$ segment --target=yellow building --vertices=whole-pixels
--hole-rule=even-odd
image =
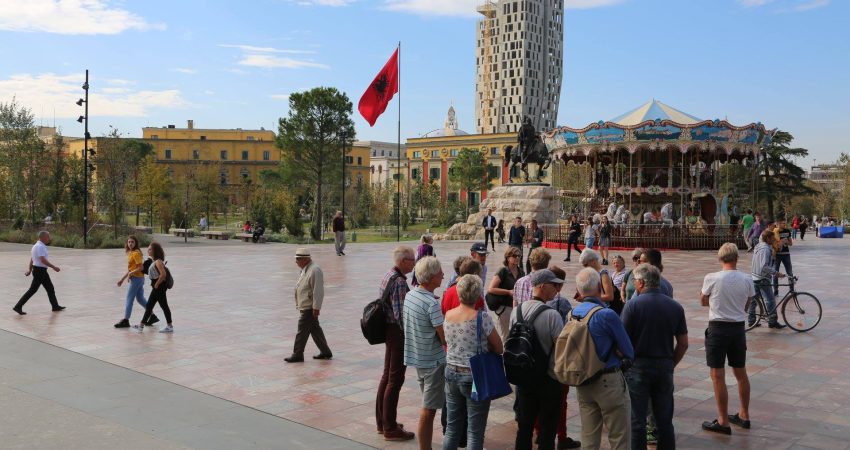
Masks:
[[[232,129],[205,129],[195,128],[192,120],[189,120],[186,128],[177,128],[173,125],[157,128],[147,127],[142,129],[144,140],[152,145],[157,162],[167,165],[169,174],[178,179],[185,177],[197,163],[216,163],[220,165],[220,179],[222,185],[233,186],[241,185],[248,181],[257,182],[259,171],[276,168],[280,161],[280,151],[275,145],[275,133],[266,129],[254,130]]]
[[[440,187],[441,199],[466,201],[466,194],[457,188],[453,189],[448,179],[452,164],[462,148],[477,149],[484,153],[488,166],[491,188],[508,184],[511,180],[520,177],[517,166],[511,174],[508,167],[502,163],[507,147],[515,148],[517,144],[517,133],[483,134],[472,135],[458,129],[454,108],[450,108],[444,127],[430,132],[419,138],[409,138],[405,146],[408,163],[408,179],[436,182]],[[486,189],[478,192],[471,192],[470,205],[476,205],[487,196]],[[546,183],[551,178],[549,173],[544,173],[543,179]]]
[[[367,188],[370,184],[370,163],[371,147],[360,141],[355,141],[346,156],[345,176],[346,182],[346,187],[359,188]]]

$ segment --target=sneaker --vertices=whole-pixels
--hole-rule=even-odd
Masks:
[[[717,419],[710,422],[707,421],[702,423],[702,429],[707,431],[729,435],[732,435],[731,426],[726,426],[720,425]]]
[[[573,439],[569,437],[565,438],[567,439],[562,440],[558,439],[557,450],[581,448],[581,442]]]
[[[649,445],[653,445],[657,444],[657,441],[656,430],[648,428],[647,429],[646,436],[647,444]]]
[[[167,325],[167,326],[159,330],[160,333],[173,333],[174,330],[173,329],[172,325]]]
[[[782,329],[786,327],[786,325],[781,324],[777,322],[773,323],[770,323],[768,326],[773,329]]]
[[[133,325],[133,329],[140,333],[143,332],[144,328],[144,325],[138,324],[137,325]]]
[[[114,325],[115,328],[129,328],[130,326],[130,324],[128,319],[124,319]]]
[[[154,314],[153,313],[146,324],[148,326],[152,325],[160,321],[156,315]]]
[[[741,418],[739,414],[735,413],[737,414],[732,415],[728,415],[729,422],[738,426],[745,429],[751,429],[751,424],[750,420],[745,420]]]

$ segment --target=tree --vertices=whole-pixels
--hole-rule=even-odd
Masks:
[[[9,209],[10,218],[22,219],[31,223],[35,222],[39,213],[45,212],[38,208],[39,196],[49,177],[53,159],[49,147],[38,138],[33,115],[30,110],[17,104],[14,99],[9,103],[0,103],[0,167],[4,168],[4,177],[8,177],[6,185],[9,194],[4,202]],[[25,210],[21,210],[21,205],[25,205]]]
[[[132,191],[135,192],[139,189],[140,162],[150,155],[154,154],[153,145],[145,141],[134,139],[127,139],[122,141],[122,145],[125,151],[132,159],[135,162],[130,169],[129,176]],[[139,227],[140,219],[140,206],[136,206],[136,216],[135,225]]]
[[[93,159],[97,172],[96,183],[96,196],[99,209],[107,209],[109,220],[112,224],[114,237],[118,236],[118,226],[123,220],[123,216],[127,200],[128,187],[133,181],[132,177],[140,162],[145,157],[144,152],[149,148],[131,141],[122,139],[119,131],[113,128],[107,136],[98,140],[98,147]]]
[[[146,208],[148,212],[149,226],[153,228],[153,220],[158,212],[163,219],[168,208],[172,194],[172,183],[166,172],[166,168],[156,162],[155,158],[151,155],[146,157],[139,165],[139,182],[137,190],[131,196],[131,204],[137,206]],[[165,225],[170,226],[171,218],[169,211],[167,225],[161,221],[161,225]]]
[[[213,212],[217,212],[215,208],[223,203],[225,196],[222,188],[220,175],[221,169],[221,163],[216,161],[196,164],[192,171],[194,176],[192,179],[192,204],[194,212],[203,212],[210,221]]]
[[[370,215],[373,223],[379,226],[381,231],[381,235],[383,235],[386,227],[395,213],[392,205],[393,199],[390,190],[387,186],[377,184],[371,186],[371,192],[370,196],[372,200]]]
[[[467,199],[465,207],[465,216],[469,215],[470,192],[474,190],[477,191],[491,188],[490,185],[486,161],[483,153],[476,149],[462,148],[459,153],[452,166],[452,170],[449,173],[449,180],[459,185],[461,190],[466,192]]]
[[[313,225],[310,230],[314,239],[319,239],[321,235],[323,215],[322,209],[326,194],[323,189],[327,183],[339,180],[341,176],[341,166],[338,162],[341,148],[348,149],[355,136],[354,124],[351,118],[352,104],[346,95],[333,88],[320,87],[304,92],[292,94],[289,98],[289,116],[279,120],[279,132],[276,144],[281,150],[282,164],[296,166],[301,174],[304,182],[314,190],[313,207]]]
[[[435,216],[435,209],[440,201],[440,187],[432,180],[426,183],[417,178],[412,186],[410,200],[412,210],[428,221],[433,221]]]
[[[790,133],[780,130],[775,133],[770,144],[762,148],[759,162],[760,180],[759,193],[764,195],[767,203],[768,215],[769,219],[775,219],[774,212],[774,203],[782,198],[792,198],[799,195],[811,195],[818,192],[805,184],[805,171],[795,163],[794,159],[807,156],[809,150],[802,148],[792,148],[788,145],[793,141],[793,137]]]

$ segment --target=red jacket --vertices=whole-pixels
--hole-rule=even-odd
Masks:
[[[457,288],[456,284],[448,288],[445,292],[442,298],[441,307],[444,316],[448,311],[457,307],[461,304],[457,292]],[[479,310],[484,308],[484,300],[482,296],[474,305],[474,309]]]

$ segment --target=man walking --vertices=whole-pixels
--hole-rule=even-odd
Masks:
[[[531,272],[531,266],[530,255],[536,248],[540,248],[544,240],[544,234],[542,229],[538,228],[538,224],[536,219],[532,219],[530,224],[529,233],[529,239],[530,249],[529,258],[526,262],[526,273]]]
[[[609,443],[612,450],[628,450],[631,445],[630,420],[631,409],[629,392],[620,367],[622,359],[630,360],[634,359],[634,351],[629,337],[618,315],[612,310],[606,307],[599,298],[601,281],[599,273],[590,267],[581,270],[576,276],[576,288],[582,303],[572,310],[572,317],[582,321],[593,309],[600,308],[591,316],[588,326],[598,358],[605,363],[605,368],[596,379],[577,388],[582,428],[582,449],[587,450],[598,450],[600,446],[603,422],[608,430]]]
[[[313,356],[314,359],[327,360],[332,359],[332,353],[328,345],[319,322],[319,316],[324,294],[323,274],[320,268],[312,261],[310,251],[305,248],[299,248],[296,252],[295,259],[296,263],[301,270],[295,289],[295,299],[296,307],[300,314],[293,352],[291,356],[283,359],[288,363],[304,362],[303,354],[308,338],[312,337],[320,353]]]
[[[388,301],[392,307],[387,310],[387,322],[384,365],[381,379],[379,383],[376,400],[376,421],[378,434],[383,434],[385,441],[402,441],[414,439],[414,433],[404,430],[402,425],[397,422],[397,409],[400,391],[405,379],[406,366],[404,364],[404,335],[401,327],[402,323],[402,314],[405,297],[409,291],[406,275],[413,270],[415,262],[415,252],[411,247],[399,246],[394,250],[394,266],[384,275],[379,291],[380,298],[382,298],[386,289],[390,289]]]
[[[751,229],[755,221],[755,219],[752,213],[752,209],[747,209],[746,214],[741,220],[741,224],[743,228],[743,236],[746,243],[748,252],[753,248],[752,243],[748,237]]]
[[[433,293],[442,283],[443,273],[437,257],[427,256],[417,262],[414,269],[419,285],[406,295],[403,307],[404,353],[404,365],[416,368],[418,382],[423,398],[418,427],[419,450],[430,450],[432,444],[433,424],[437,409],[442,409],[445,402],[445,373],[446,355],[444,347],[446,343],[443,330],[443,318],[440,302]]]
[[[54,288],[47,269],[51,267],[54,271],[59,272],[60,268],[52,264],[48,259],[48,253],[47,244],[51,242],[49,231],[40,231],[38,235],[38,240],[33,246],[31,250],[31,258],[25,276],[33,275],[32,282],[30,288],[26,291],[12,309],[20,315],[26,315],[22,308],[30,298],[36,293],[40,286],[44,286],[46,292],[51,305],[54,312],[63,311],[65,307],[59,305],[56,297]]]
[[[751,427],[749,412],[750,394],[750,384],[745,366],[746,356],[746,336],[745,325],[747,305],[752,302],[755,292],[753,283],[746,274],[737,270],[738,256],[737,246],[732,243],[726,243],[718,250],[718,258],[722,267],[721,271],[706,275],[701,291],[701,304],[709,307],[709,321],[705,336],[706,361],[710,371],[718,414],[718,419],[701,424],[704,430],[726,434],[731,434],[730,422],[747,430]],[[728,392],[725,380],[725,365],[727,360],[737,381],[740,404],[740,411],[734,415],[728,415]]]
[[[672,298],[662,292],[660,288],[660,273],[657,268],[648,264],[640,264],[632,273],[638,295],[626,303],[622,313],[622,321],[634,347],[635,355],[634,363],[626,376],[629,388],[631,404],[631,449],[645,449],[647,444],[647,412],[650,399],[656,428],[658,450],[675,449],[675,434],[673,424],[674,402],[673,368],[683,359],[688,347],[687,326],[683,307]]]
[[[485,249],[488,239],[490,240],[492,250],[495,251],[494,236],[494,232],[497,225],[497,221],[492,214],[492,208],[488,210],[488,214],[484,217],[482,221],[482,225],[485,231]]]
[[[335,238],[335,246],[336,252],[338,256],[345,256],[344,249],[346,244],[345,237],[345,224],[343,214],[341,211],[337,211],[332,223],[333,230]]]
[[[759,289],[765,302],[768,314],[769,328],[780,329],[785,328],[785,325],[779,323],[775,309],[775,296],[771,284],[773,277],[784,278],[784,274],[780,273],[774,268],[773,257],[773,245],[776,239],[773,231],[769,230],[765,230],[761,235],[761,242],[755,247],[751,265],[751,276],[756,289]],[[755,302],[750,302],[748,321],[750,323],[755,322]]]
[[[782,217],[777,220],[777,225],[774,231],[776,241],[779,243],[779,249],[776,253],[774,261],[774,268],[777,272],[782,264],[785,269],[785,274],[789,276],[793,276],[790,252],[790,247],[793,245],[792,232],[787,226],[786,218]],[[773,283],[774,297],[779,295],[778,277],[774,277]]]
[[[571,254],[572,248],[575,248],[576,253],[580,255],[581,251],[578,246],[578,242],[581,235],[581,226],[574,214],[570,218],[568,237],[567,257],[562,261],[569,262],[571,259]]]

